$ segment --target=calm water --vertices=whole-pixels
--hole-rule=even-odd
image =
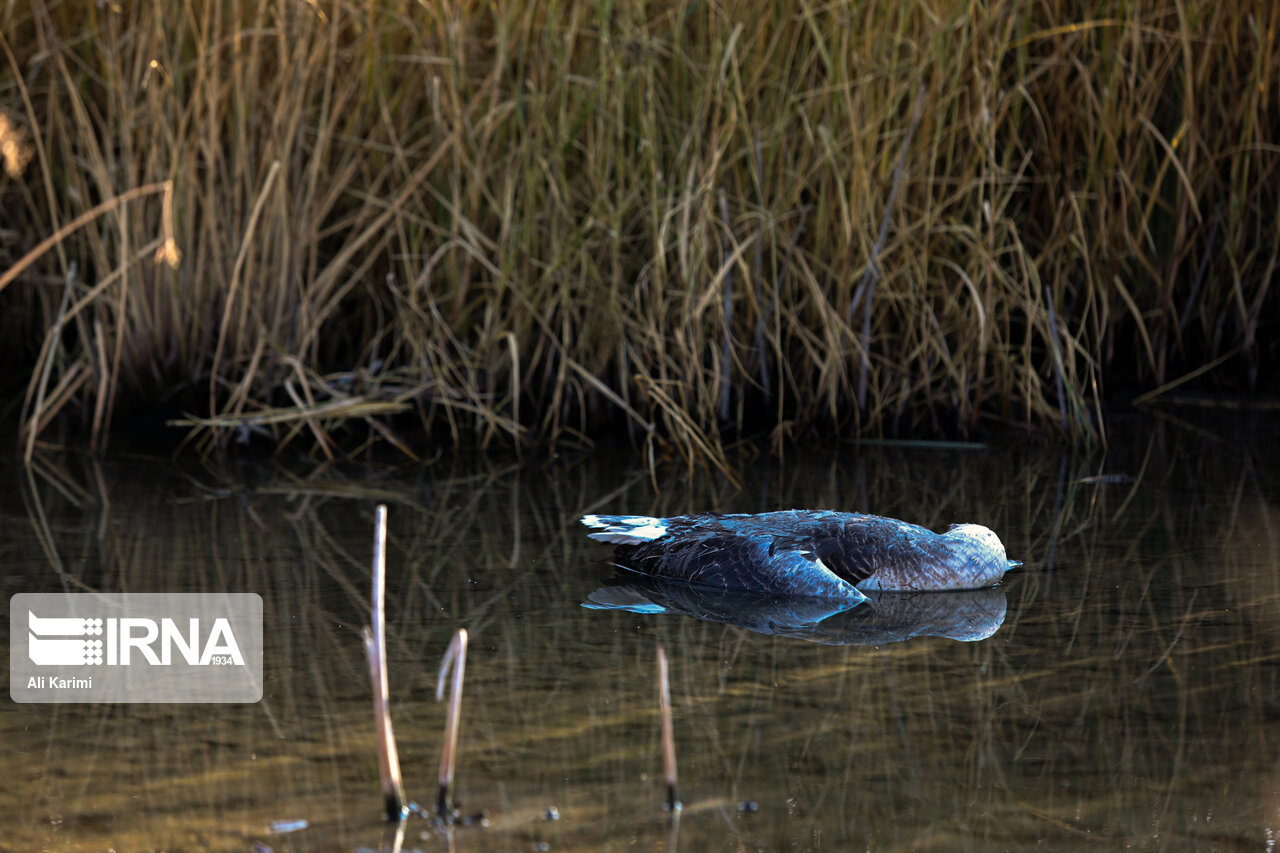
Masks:
[[[1066,458],[1055,449],[996,451],[853,448],[780,460],[740,456],[741,489],[715,475],[659,470],[657,487],[644,469],[601,454],[565,454],[552,463],[442,462],[412,470],[246,465],[226,467],[48,455],[30,469],[7,463],[0,512],[3,592],[224,590],[259,592],[265,601],[266,691],[259,705],[216,706],[0,705],[0,850],[379,850],[395,844],[381,824],[370,693],[358,631],[366,621],[374,506],[388,503],[392,712],[410,797],[431,803],[445,709],[433,697],[439,657],[457,626],[470,629],[457,793],[463,812],[485,812],[488,827],[461,827],[445,838],[423,822],[408,825],[404,850],[1273,850],[1280,828],[1280,455],[1269,428],[1239,436],[1229,429],[1151,423],[1114,436],[1106,456]],[[758,511],[797,506],[858,509],[943,528],[954,520],[987,523],[1025,565],[973,613],[834,619],[797,630],[775,614],[751,613],[753,629],[683,616],[583,608],[584,600],[620,594],[605,563],[610,548],[588,540],[575,519],[584,512]],[[683,814],[674,828],[664,812],[654,658],[660,642],[669,651]],[[913,634],[913,617],[945,635],[947,619],[983,628],[974,642]]]

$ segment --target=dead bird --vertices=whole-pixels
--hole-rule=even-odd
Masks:
[[[580,521],[595,531],[589,537],[616,545],[615,565],[646,575],[719,588],[789,596],[809,596],[861,602],[867,592],[967,590],[993,586],[1019,562],[1008,560],[1003,543],[991,529],[978,524],[958,524],[941,535],[921,526],[882,516],[832,511],[790,510],[758,514],[697,514],[665,518],[623,515],[585,515]]]

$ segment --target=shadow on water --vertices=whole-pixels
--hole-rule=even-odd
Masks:
[[[265,693],[258,705],[5,705],[0,724],[0,850],[348,850],[391,849],[383,826],[369,694],[359,630],[366,622],[374,504],[390,505],[388,636],[392,710],[409,796],[430,801],[445,710],[433,700],[439,657],[458,626],[472,635],[456,782],[460,809],[487,814],[488,827],[458,827],[447,840],[422,822],[407,825],[404,849],[606,850],[669,847],[653,659],[658,643],[668,650],[682,801],[679,848],[755,850],[1113,848],[1267,849],[1280,827],[1280,508],[1280,448],[1156,427],[1113,438],[1107,457],[1072,461],[1050,451],[974,452],[843,448],[836,456],[739,460],[743,490],[709,477],[652,487],[646,474],[600,456],[566,457],[549,466],[506,466],[471,460],[414,471],[231,469],[53,456],[4,471],[15,487],[0,497],[5,591],[256,591],[264,597]],[[908,642],[899,616],[877,608],[785,619],[722,599],[692,618],[679,590],[630,589],[632,609],[580,606],[609,587],[608,549],[588,540],[575,520],[585,512],[759,511],[795,506],[874,511],[938,528],[969,520],[995,528],[1023,565],[974,615],[955,605],[974,642],[955,642],[944,612]]]

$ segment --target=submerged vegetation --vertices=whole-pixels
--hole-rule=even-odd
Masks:
[[[420,433],[450,443],[555,441],[624,426],[639,443],[665,442],[679,456],[716,458],[726,433],[765,432],[781,442],[807,431],[969,436],[1001,423],[1087,442],[1103,438],[1102,406],[1115,391],[1153,390],[1193,373],[1248,392],[1277,367],[1275,271],[1280,260],[1280,58],[1275,4],[1197,0],[930,3],[564,2],[293,2],[155,4],[39,1],[0,6],[0,353],[14,366],[26,452],[54,422],[77,424],[101,447],[111,424],[137,412],[182,419],[203,443],[265,435],[278,444],[303,439],[327,454],[381,440],[410,451]]]

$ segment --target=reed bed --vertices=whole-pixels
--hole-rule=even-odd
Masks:
[[[946,3],[571,3],[194,1],[179,11],[159,4],[38,1],[0,6],[0,302],[0,344],[24,393],[19,414],[27,454],[51,425],[69,423],[102,447],[114,423],[162,417],[184,424],[205,447],[260,436],[279,447],[299,440],[327,456],[380,441],[414,454],[426,446],[566,441],[620,430],[680,458],[721,461],[725,438],[744,433],[974,436],[1002,424],[1085,443],[1105,439],[1103,404],[1117,391],[1160,389],[1189,374],[1236,392],[1265,387],[1276,363],[1274,277],[1280,254],[1280,124],[1274,3],[1147,0]]]

